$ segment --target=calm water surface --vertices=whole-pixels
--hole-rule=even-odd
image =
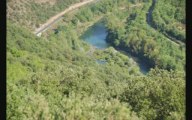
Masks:
[[[84,34],[82,38],[87,42],[92,45],[99,49],[104,49],[108,47],[109,47],[109,45],[106,41],[105,39],[107,35],[107,30],[106,30],[104,25],[100,23],[97,24],[93,26]]]
[[[99,49],[104,49],[110,46],[106,41],[105,38],[106,38],[108,33],[107,32],[106,28],[105,28],[104,24],[100,23],[98,23],[96,24],[86,31],[82,37],[83,41],[84,40],[91,45]],[[140,68],[140,70],[143,74],[147,74],[149,72],[150,68],[148,64],[136,57],[131,55],[131,54],[128,53],[123,51],[118,51],[120,52],[127,55],[128,57],[133,59],[136,62]],[[100,60],[96,60],[97,63],[101,64],[105,64],[106,62],[107,61]]]

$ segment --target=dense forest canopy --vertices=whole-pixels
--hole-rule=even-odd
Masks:
[[[169,35],[181,41],[185,41],[185,36],[186,38],[185,31],[186,15],[185,10],[185,1],[183,0],[176,0],[178,1],[170,0],[160,0],[162,1],[157,1],[157,3],[153,13],[153,18],[156,18],[153,20],[153,24],[161,31],[164,32]]]
[[[82,1],[80,0],[34,0],[30,1],[26,0],[9,0],[7,3],[7,69],[7,120],[13,120],[40,119],[50,120],[54,119],[58,120],[62,119],[71,120],[88,120],[86,119],[96,120],[185,120],[185,46],[169,39],[170,36],[183,43],[185,42],[185,0],[157,0],[152,15],[152,20],[154,27],[147,24],[147,14],[152,4],[153,0],[101,0],[95,3],[83,7],[64,16],[62,20],[57,23],[54,28],[47,31],[40,37],[35,36],[32,31],[50,17],[63,10],[69,5]],[[90,27],[100,22],[104,23],[108,34],[106,40],[111,46],[102,50],[94,48],[83,40],[82,36]],[[146,75],[140,72],[138,64],[134,62],[132,58],[121,52],[122,51],[132,54],[139,59],[147,62],[151,69]],[[95,60],[105,60],[106,64],[99,64]]]

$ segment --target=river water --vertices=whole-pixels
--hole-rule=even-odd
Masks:
[[[105,40],[105,39],[107,36],[107,30],[106,30],[104,25],[100,23],[98,23],[93,26],[87,31],[85,33],[82,37],[84,40],[93,46],[99,49],[104,49],[108,47],[109,47],[109,45]]]
[[[82,39],[91,45],[99,49],[104,49],[110,46],[106,41],[105,38],[106,40],[107,34],[108,34],[106,29],[104,25],[105,24],[99,23],[98,23],[94,25],[83,34]],[[119,50],[117,50],[123,54],[127,55],[128,57],[133,59],[138,65],[140,69],[140,72],[144,74],[147,74],[148,73],[150,69],[149,65],[142,60],[138,58],[135,56],[133,56],[129,53]],[[97,62],[100,63],[100,62],[101,61]],[[102,63],[103,65],[103,62]]]

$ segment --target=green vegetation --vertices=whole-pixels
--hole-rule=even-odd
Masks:
[[[186,37],[185,32],[185,23],[186,19],[185,14],[185,0],[176,0],[178,1],[170,0],[163,0],[159,1],[157,0],[153,14],[153,22],[154,26],[162,32],[163,32],[174,38],[183,42],[185,42]]]
[[[24,120],[28,119],[53,120],[85,120],[89,119],[94,120],[185,120],[185,73],[184,69],[185,61],[185,46],[179,46],[167,38],[160,32],[155,30],[146,24],[146,14],[152,2],[151,0],[140,0],[136,1],[118,0],[103,0],[83,8],[70,14],[60,22],[56,32],[48,31],[48,36],[36,37],[26,26],[24,22],[22,27],[18,21],[14,17],[7,21],[7,120]],[[142,59],[146,59],[153,68],[150,71],[147,75],[143,75],[139,70],[138,66],[132,59],[111,47],[104,50],[95,50],[92,54],[88,54],[92,47],[81,40],[81,36],[90,25],[94,23],[98,18],[105,23],[108,31],[107,41],[116,48],[120,48],[121,50],[135,54]],[[95,60],[106,60],[106,64],[98,64]],[[46,16],[43,21],[56,11],[52,13],[43,14]],[[182,16],[177,15],[177,21],[182,20]],[[56,2],[51,8],[55,8],[58,6]],[[24,16],[21,21],[26,20]],[[62,8],[58,7],[58,11]]]
[[[63,11],[65,9],[70,5],[82,1],[80,0],[9,0],[7,4],[7,18],[12,21],[16,23],[32,29],[37,28],[43,23],[51,17],[59,12]]]
[[[146,3],[143,7],[143,8],[132,10],[132,11],[128,16],[126,20],[127,21],[123,21],[116,15],[111,15],[107,16],[106,20],[107,26],[106,24],[109,33],[107,37],[107,41],[113,45],[115,47],[117,47],[125,50],[137,55],[141,58],[147,60],[151,66],[157,66],[160,68],[170,70],[170,69],[175,70],[181,70],[185,69],[183,67],[185,63],[185,49],[183,46],[179,46],[175,43],[168,39],[164,36],[158,32],[149,27],[146,22],[146,12],[147,12],[149,8],[149,4]]]

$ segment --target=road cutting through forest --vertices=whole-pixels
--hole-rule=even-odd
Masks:
[[[82,6],[95,1],[95,2],[99,0],[87,0],[79,3],[74,4],[70,6],[66,9],[63,11],[52,17],[45,23],[38,28],[36,29],[34,33],[36,34],[34,35],[41,36],[42,32],[46,31],[50,26],[62,18],[62,16],[69,12]]]

